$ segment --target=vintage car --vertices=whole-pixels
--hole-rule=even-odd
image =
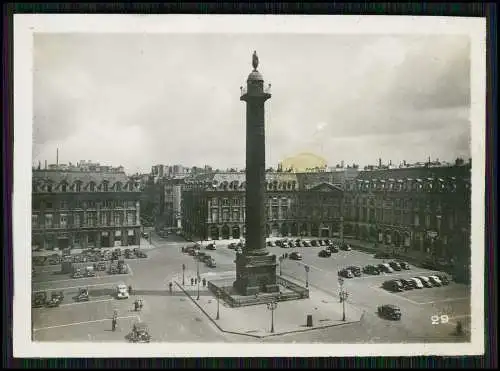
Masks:
[[[318,254],[319,257],[330,257],[331,255],[331,251],[327,250],[321,250]]]
[[[76,269],[72,275],[71,277],[74,279],[83,278],[84,276],[84,275],[80,269]]]
[[[215,268],[216,267],[216,263],[214,259],[212,258],[209,259],[205,261],[207,262],[205,262],[207,266],[211,268]]]
[[[138,251],[136,254],[137,257],[140,258],[146,258],[149,256],[143,251]]]
[[[351,270],[347,269],[343,269],[338,272],[338,274],[339,276],[345,278],[354,278],[354,275]]]
[[[134,323],[132,330],[132,332],[127,336],[130,341],[136,343],[149,343],[151,339],[147,325],[143,322],[139,322],[135,324]]]
[[[89,301],[89,293],[87,288],[80,288],[78,293],[75,297],[74,299],[78,302]]]
[[[385,304],[387,305],[383,305],[379,306],[377,310],[380,317],[393,320],[400,320],[401,318],[401,312],[400,308],[394,305],[390,304]]]
[[[47,296],[46,292],[36,292],[33,299],[32,306],[34,308],[39,308],[45,306],[47,300]]]
[[[58,307],[62,301],[64,296],[60,296],[60,295],[56,293],[52,293],[52,295],[50,299],[46,302],[46,307],[52,308],[53,307]]]
[[[128,287],[124,284],[121,284],[117,286],[117,299],[128,299],[129,297]]]
[[[96,275],[95,270],[94,272],[94,267],[92,266],[87,266],[85,269],[85,276],[88,277],[95,277]]]
[[[216,250],[216,247],[215,243],[211,243],[207,245],[206,248],[208,250]]]
[[[94,269],[97,271],[105,271],[106,269],[106,263],[103,261],[99,262],[94,264]]]

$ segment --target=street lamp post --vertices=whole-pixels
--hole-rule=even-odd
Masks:
[[[267,303],[267,309],[271,311],[271,333],[274,333],[274,311],[277,307],[278,304],[277,301],[272,301],[269,303]]]
[[[201,299],[200,298],[200,280],[199,263],[199,259],[195,259],[197,260],[197,300]]]
[[[185,264],[182,264],[182,284],[184,287],[185,283],[185,271],[186,267]]]
[[[310,268],[308,265],[305,265],[304,268],[305,268],[306,278],[306,287],[307,289],[309,284],[308,279],[308,275]]]
[[[216,320],[219,320],[220,318],[219,306],[220,302],[220,295],[219,291],[216,291],[217,305],[217,311]]]
[[[340,277],[338,281],[339,283],[339,296],[341,303],[342,301],[343,310],[342,321],[344,321],[346,320],[345,309],[345,303],[349,295],[347,291],[343,289],[343,285],[344,281],[343,278]]]

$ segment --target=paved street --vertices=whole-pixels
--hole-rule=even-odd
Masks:
[[[182,276],[182,264],[186,264],[185,281],[187,289],[196,290],[196,286],[190,287],[190,279],[196,277],[197,263],[193,258],[181,252],[181,247],[191,244],[174,235],[164,240],[153,234],[152,241],[155,248],[148,251],[148,258],[128,261],[132,274],[111,276],[105,275],[93,278],[75,280],[66,278],[43,283],[38,281],[33,283],[33,290],[63,290],[66,298],[60,308],[42,308],[33,310],[36,340],[113,341],[124,341],[132,323],[140,319],[149,325],[153,341],[239,342],[256,340],[248,337],[221,333],[210,321],[186,296],[177,291],[171,296],[168,291],[168,283]],[[381,289],[380,285],[387,277],[364,275],[360,278],[346,279],[344,286],[350,294],[348,301],[349,305],[365,311],[364,319],[358,324],[262,339],[257,341],[264,342],[284,341],[291,342],[326,342],[457,341],[456,337],[450,335],[457,319],[467,322],[469,311],[469,292],[465,286],[453,283],[446,287],[417,290],[394,294]],[[282,265],[282,275],[305,281],[304,263],[310,265],[309,285],[337,299],[338,295],[337,269],[347,265],[364,265],[382,262],[368,254],[357,251],[341,252],[329,258],[318,258],[319,247],[305,247],[288,249],[268,248],[279,256],[285,252],[298,251],[304,256],[302,263],[286,259]],[[234,277],[234,250],[228,249],[222,241],[218,241],[216,251],[202,250],[214,257],[217,263],[217,268],[208,268],[204,263],[199,263],[200,274],[208,280],[216,275]],[[395,304],[400,306],[403,315],[401,321],[389,321],[378,318],[375,308],[381,304]],[[130,299],[120,301],[114,298],[114,289],[119,282],[133,286],[133,294]],[[80,287],[89,287],[91,302],[76,303],[71,299]],[[119,313],[119,332],[110,332],[110,319],[114,309]],[[390,276],[412,276],[429,274],[426,270],[412,267],[412,270]],[[133,312],[132,307],[135,297],[143,298],[145,305],[142,312]],[[448,315],[448,324],[433,324],[430,318],[435,315]],[[332,305],[341,305],[336,299]]]

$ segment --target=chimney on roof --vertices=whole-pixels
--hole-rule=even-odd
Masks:
[[[378,165],[380,169],[382,165],[382,161],[380,157],[379,159],[379,164]]]
[[[389,161],[389,166],[392,166],[392,160]]]
[[[45,160],[45,169],[47,169],[47,160]]]
[[[56,154],[56,165],[58,168],[58,154],[59,152],[57,147]]]

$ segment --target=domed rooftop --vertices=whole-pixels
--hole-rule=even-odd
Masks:
[[[247,81],[264,81],[264,79],[261,73],[256,70],[253,70],[249,75]]]

